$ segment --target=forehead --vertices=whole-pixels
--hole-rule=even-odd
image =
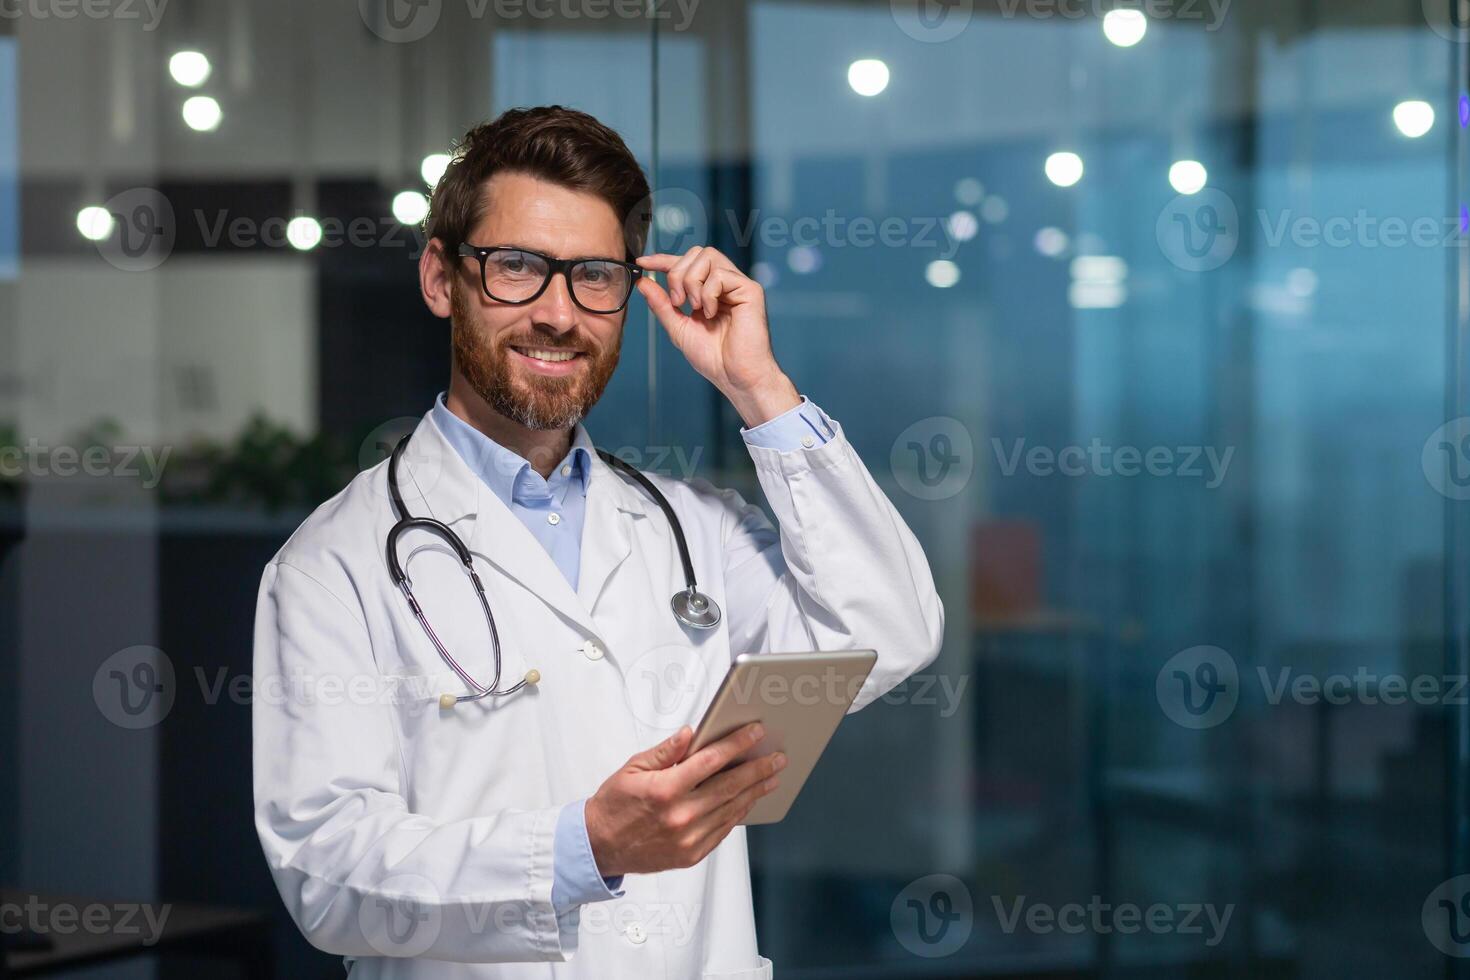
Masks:
[[[470,241],[478,245],[517,245],[559,257],[593,256],[622,258],[626,251],[622,225],[613,207],[602,198],[590,192],[573,189],[520,172],[498,173],[484,184],[481,193],[482,215],[471,232]]]

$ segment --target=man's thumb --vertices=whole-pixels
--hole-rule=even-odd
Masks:
[[[643,295],[649,307],[662,324],[667,328],[680,315],[680,311],[676,308],[666,290],[655,280],[651,276],[642,278],[638,282],[639,292]]]
[[[680,761],[686,752],[692,736],[692,730],[686,724],[671,736],[648,749],[634,756],[631,761],[631,767],[646,770],[660,770],[668,768]]]

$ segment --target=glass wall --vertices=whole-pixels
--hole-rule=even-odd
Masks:
[[[281,909],[251,826],[249,675],[255,592],[263,565],[308,512],[381,454],[447,383],[448,335],[417,294],[422,199],[454,137],[505,107],[558,102],[589,110],[622,132],[656,185],[654,248],[714,243],[766,285],[776,355],[801,390],[836,419],[926,549],[946,607],[946,644],[936,664],[844,724],[786,822],[750,831],[759,938],[782,977],[991,976],[1451,976],[1469,955],[1465,691],[1470,409],[1462,365],[1470,323],[1464,34],[1449,1],[1096,3],[1065,0],[707,0],[691,3],[98,3],[32,0],[0,10],[0,663],[0,772],[0,886],[260,911],[281,976],[339,976],[340,962],[308,948]],[[732,409],[692,370],[635,298],[618,373],[587,425],[599,445],[642,453],[642,466],[760,494]],[[204,961],[174,954],[99,971],[194,975]]]

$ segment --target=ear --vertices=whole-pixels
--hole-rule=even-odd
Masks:
[[[438,238],[431,238],[422,252],[419,261],[419,273],[422,295],[428,309],[438,318],[450,318],[452,310],[451,296],[453,267],[450,262],[443,242]]]

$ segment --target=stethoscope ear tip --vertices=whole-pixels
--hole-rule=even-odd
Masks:
[[[541,679],[541,675],[538,669],[532,668],[525,673],[524,682],[528,685],[537,685]]]

